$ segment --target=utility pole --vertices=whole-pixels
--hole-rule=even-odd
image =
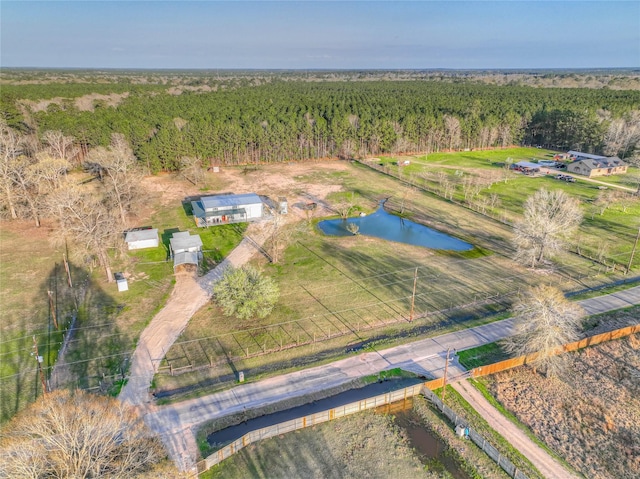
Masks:
[[[50,312],[53,319],[55,329],[58,330],[58,326],[57,322],[56,313],[53,297],[53,293],[50,289],[46,292],[48,293],[50,308]]]
[[[414,274],[413,290],[411,302],[410,317],[409,321],[412,322],[414,318],[414,310],[415,298],[417,279],[418,267],[416,267]]]
[[[39,354],[38,347],[35,334],[32,338],[33,339],[33,343],[34,351],[38,364],[39,373],[42,385],[43,390],[43,394],[47,394],[46,381],[45,383],[44,373],[42,369],[42,364],[43,358]]]
[[[446,389],[447,381],[447,377],[449,360],[450,350],[450,346],[447,350],[447,351],[444,374],[442,392],[441,398],[443,403],[444,403]]]
[[[69,264],[68,263],[66,254],[63,254],[63,258],[65,270],[67,274],[68,283],[70,288],[74,287],[73,286],[71,277],[70,272]]]
[[[639,240],[640,240],[640,228],[638,228],[638,232],[634,243],[629,261],[626,268],[625,275],[629,273],[633,260]]]

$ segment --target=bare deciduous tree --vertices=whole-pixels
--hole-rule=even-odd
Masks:
[[[354,235],[359,235],[359,230],[360,228],[358,224],[354,223],[348,223],[347,226],[347,230]]]
[[[534,268],[543,262],[546,256],[559,252],[562,248],[566,239],[575,232],[582,220],[582,213],[578,200],[569,196],[562,190],[550,192],[545,189],[540,189],[525,201],[523,218],[515,224],[514,244],[516,248],[516,254],[515,259]]]
[[[605,137],[605,153],[611,155],[618,155],[622,158],[635,157],[636,150],[640,142],[640,111],[633,111],[624,118],[614,119],[610,124]]]
[[[72,393],[64,389],[47,394],[14,418],[3,432],[0,465],[0,477],[23,477],[40,478],[44,477],[123,478],[136,477],[149,471],[166,456],[158,438],[153,437],[136,411],[113,398],[92,395],[79,390]]]
[[[55,191],[48,197],[48,210],[53,218],[57,220],[60,226],[60,234],[65,238],[71,238],[76,244],[97,257],[100,264],[104,269],[109,283],[114,280],[107,251],[109,247],[114,246],[120,230],[117,219],[109,208],[105,201],[93,192],[84,190],[77,186],[69,186]]]
[[[444,121],[446,134],[449,145],[449,149],[451,150],[459,148],[461,141],[461,125],[459,119],[453,116],[449,115],[444,115]]]
[[[71,164],[66,159],[55,157],[46,152],[41,152],[36,155],[36,162],[30,168],[30,173],[34,182],[37,186],[38,192],[41,195],[60,187],[67,173],[71,168]]]
[[[13,169],[16,158],[20,156],[22,152],[23,137],[16,132],[7,125],[4,119],[0,118],[0,182],[2,190],[2,197],[10,213],[12,219],[18,219],[14,190]]]
[[[559,289],[544,285],[531,288],[524,293],[513,306],[512,311],[515,315],[514,324],[514,335],[504,340],[503,345],[506,351],[519,356],[536,353],[540,354],[533,363],[539,366],[549,375],[557,374],[562,366],[562,359],[556,354],[560,346],[577,340],[581,329],[581,321],[584,316],[584,312],[578,304],[568,301]]]
[[[25,156],[20,156],[9,161],[11,173],[13,193],[13,197],[27,206],[28,211],[35,223],[36,227],[40,227],[40,208],[41,198],[38,194],[37,176],[34,171],[35,163],[29,158]]]
[[[60,131],[50,131],[45,132],[42,137],[43,142],[47,145],[48,153],[54,158],[65,160],[70,163],[77,157],[79,150],[74,144],[75,138],[71,136],[66,136]]]
[[[106,181],[107,188],[119,212],[121,222],[123,226],[127,226],[127,213],[131,208],[139,193],[140,173],[137,167],[135,156],[123,135],[113,133],[111,144],[108,148],[99,147],[89,152],[85,161],[85,166],[96,174],[101,180]]]
[[[350,194],[345,194],[342,200],[333,206],[334,210],[338,212],[338,213],[342,219],[347,219],[353,210],[355,206],[356,199],[355,195],[352,191]]]
[[[597,196],[593,204],[598,207],[600,215],[603,215],[606,210],[615,202],[617,195],[615,191],[606,189],[608,190],[603,190],[599,191]]]
[[[200,185],[204,180],[204,172],[202,166],[202,162],[201,158],[195,157],[182,157],[179,162],[180,172],[181,175],[196,186]]]

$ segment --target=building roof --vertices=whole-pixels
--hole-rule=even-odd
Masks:
[[[257,204],[262,202],[259,196],[254,193],[226,195],[202,197],[200,201],[205,210],[213,208],[228,207],[236,207],[249,204]]]
[[[625,166],[627,164],[617,157],[611,157],[607,158],[603,157],[598,160],[590,159],[578,160],[572,164],[578,164],[586,166],[590,169],[611,168]]]
[[[174,255],[174,268],[182,264],[192,264],[199,265],[199,252],[181,252]]]
[[[534,163],[527,161],[520,161],[516,163],[515,164],[515,165],[521,167],[538,169],[543,165],[537,164],[539,163]]]
[[[591,159],[596,160],[603,159],[607,158],[605,156],[597,155],[575,151],[569,151],[568,154],[577,158]]]
[[[145,229],[141,230],[128,231],[125,236],[125,242],[130,243],[140,241],[150,240],[154,239],[158,239],[158,229]]]
[[[203,244],[201,239],[199,235],[192,235],[188,232],[175,232],[170,240],[171,249],[174,253],[190,249],[195,247],[202,248]]]

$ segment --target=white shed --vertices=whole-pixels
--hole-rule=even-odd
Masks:
[[[125,241],[127,244],[129,250],[134,250],[147,248],[158,247],[159,243],[158,229],[144,229],[142,230],[138,230],[128,231],[125,236]]]
[[[197,225],[201,227],[214,226],[212,225],[246,222],[258,220],[263,217],[263,205],[262,201],[258,195],[254,193],[225,195],[203,197],[196,201],[192,201],[193,214]]]

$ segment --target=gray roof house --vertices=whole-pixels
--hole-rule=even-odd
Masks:
[[[202,259],[202,248],[203,244],[199,235],[192,235],[188,232],[175,232],[170,240],[170,254],[174,261],[174,268],[182,264],[193,264],[198,265],[200,260]]]
[[[222,195],[203,197],[196,201],[191,202],[194,216],[197,226],[202,227],[233,223],[246,222],[262,219],[263,215],[263,205],[262,201],[258,195],[254,193],[248,193],[244,194]]]
[[[576,160],[582,160],[586,159],[597,160],[601,160],[606,158],[605,156],[597,155],[586,153],[575,151],[569,151],[568,154]]]
[[[617,157],[601,157],[598,159],[584,159],[575,161],[567,166],[567,171],[573,173],[583,175],[589,177],[606,176],[618,174],[626,174],[628,167],[626,163]]]

